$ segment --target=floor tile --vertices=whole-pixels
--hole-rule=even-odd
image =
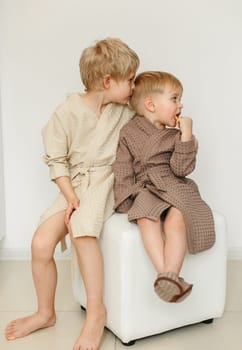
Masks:
[[[232,260],[228,261],[228,266],[227,287],[227,294],[226,303],[225,307],[226,311],[242,311],[242,280],[241,276],[242,268],[242,261],[240,260]]]
[[[35,292],[32,279],[31,266],[30,261],[0,261],[0,274],[1,278],[0,293],[0,311],[32,311],[36,309],[36,305]],[[79,306],[75,301],[72,292],[71,279],[70,260],[57,260],[58,277],[58,281],[56,295],[56,311],[79,311]]]
[[[215,350],[213,349],[226,350],[230,349],[237,350],[241,350],[242,338],[241,326],[242,322],[242,312],[225,312],[223,317],[215,320],[213,324],[199,324],[186,327],[175,330],[151,337],[136,341],[134,345],[129,348],[131,350],[195,350]],[[116,342],[116,350],[120,350],[127,349],[118,339]]]
[[[72,312],[57,312],[57,322],[54,327],[43,329],[33,333],[26,337],[12,341],[6,341],[3,335],[6,323],[14,317],[20,317],[24,316],[24,312],[0,312],[0,350],[45,350],[49,349],[54,350],[71,350],[79,333],[84,320],[84,312],[70,311]],[[110,331],[105,330],[103,341],[100,350],[115,350],[115,337]]]
[[[0,261],[0,274],[1,278],[0,295],[0,311],[9,311],[13,310],[17,311],[26,310],[33,310],[35,307],[35,294],[32,282],[31,267],[29,262],[15,261]]]
[[[25,338],[10,342],[6,341],[3,335],[6,324],[11,320],[23,316],[34,311],[36,306],[35,293],[32,280],[31,265],[29,261],[0,261],[0,276],[1,280],[0,291],[0,350],[43,350],[47,349],[56,350],[71,350],[74,343],[80,331],[85,315],[80,309],[78,303],[76,303],[72,294],[70,260],[57,260],[58,276],[58,283],[56,297],[57,322],[56,326],[51,328],[42,330],[34,333]],[[137,350],[205,350],[215,350],[213,349],[226,350],[231,348],[234,350],[241,350],[242,338],[241,326],[242,322],[242,280],[241,276],[242,266],[242,261],[238,260],[228,261],[227,294],[225,312],[223,317],[214,321],[212,325],[199,324],[164,333],[159,335],[136,341],[135,345],[128,348],[121,343],[111,332],[105,331],[104,339],[100,350],[120,350],[124,349]]]

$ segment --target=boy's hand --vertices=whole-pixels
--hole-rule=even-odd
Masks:
[[[193,122],[191,118],[189,117],[179,117],[178,121],[178,125],[181,131],[181,141],[190,141],[192,138],[192,128]]]
[[[65,219],[65,223],[68,228],[69,225],[71,216],[73,212],[74,211],[79,207],[80,201],[78,198],[73,199],[71,202],[70,201],[66,210]]]

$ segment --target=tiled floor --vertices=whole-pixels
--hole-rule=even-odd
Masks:
[[[25,338],[7,342],[4,337],[4,333],[5,325],[12,319],[31,313],[35,308],[35,300],[31,274],[30,262],[21,261],[0,261],[0,276],[1,280],[0,291],[0,350],[71,350],[74,342],[78,335],[84,318],[84,313],[80,310],[79,306],[73,299],[70,280],[70,262],[67,260],[59,260],[58,264],[59,278],[56,299],[57,321],[55,327],[39,331],[32,334]],[[212,350],[216,349],[223,350],[242,350],[242,280],[241,276],[242,266],[242,261],[228,261],[228,280],[227,299],[225,312],[223,317],[214,321],[211,325],[200,324],[191,326],[144,339],[136,342],[132,347],[128,348],[122,344],[111,332],[105,330],[105,335],[102,343],[101,350],[119,350],[123,349],[142,350]]]

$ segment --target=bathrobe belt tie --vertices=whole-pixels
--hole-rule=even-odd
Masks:
[[[78,173],[82,176],[82,180],[81,180],[83,188],[83,189],[87,189],[90,183],[90,174],[92,173],[99,172],[103,172],[107,173],[107,177],[112,171],[112,166],[110,165],[104,165],[102,166],[82,166],[78,167],[77,173]]]

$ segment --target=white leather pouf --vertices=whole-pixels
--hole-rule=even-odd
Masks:
[[[107,320],[106,327],[112,331],[124,344],[129,345],[133,344],[135,340],[187,325],[205,321],[208,323],[223,315],[226,293],[226,274],[227,258],[226,225],[224,217],[220,214],[214,213],[216,236],[216,243],[211,249],[195,255],[187,254],[182,269],[181,276],[194,285],[191,295],[181,303],[167,303],[161,300],[155,293],[153,289],[153,284],[156,277],[156,273],[144,249],[137,225],[133,223],[128,222],[126,214],[119,214],[115,213],[105,224],[104,230],[100,241],[104,262],[104,298],[107,311]],[[73,254],[72,265],[72,272],[73,278],[72,282],[73,292],[76,300],[84,309],[87,303],[83,284],[81,280],[75,254]]]

